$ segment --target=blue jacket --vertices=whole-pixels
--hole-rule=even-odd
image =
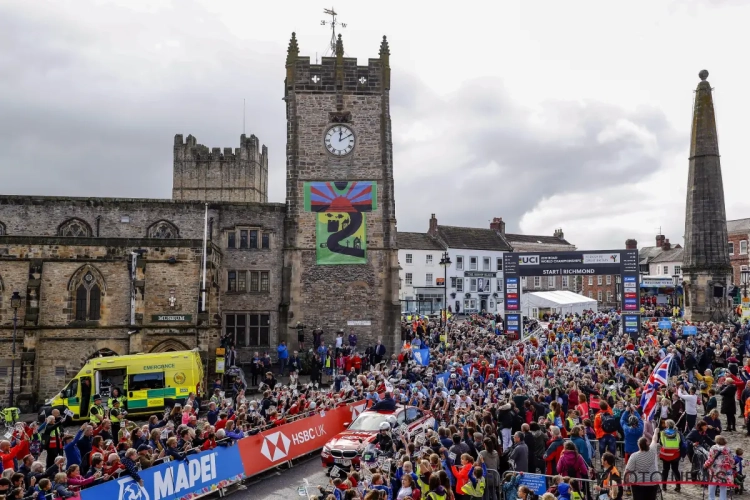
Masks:
[[[623,412],[621,416],[621,424],[624,434],[624,452],[630,454],[639,451],[638,444],[639,438],[643,436],[644,425],[643,420],[639,417],[637,427],[630,427],[628,424],[628,420],[631,415],[631,412]]]
[[[80,465],[82,461],[81,452],[77,445],[83,434],[83,429],[79,429],[72,441],[64,446],[64,451],[67,463],[68,466],[73,465]]]
[[[580,437],[571,437],[570,439],[575,445],[579,453],[582,457],[586,464],[590,467],[591,465],[591,456],[589,451],[589,447],[584,438]]]
[[[284,345],[279,345],[277,348],[278,358],[281,359],[287,359],[289,355],[287,347]]]

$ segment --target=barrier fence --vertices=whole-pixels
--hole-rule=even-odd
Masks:
[[[311,453],[321,448],[329,439],[345,429],[345,423],[350,422],[366,407],[366,401],[362,400],[305,418],[284,424],[241,439],[233,444],[186,456],[183,460],[174,460],[139,471],[143,486],[126,474],[102,484],[80,491],[80,500],[110,499],[115,500],[181,500],[194,499],[217,491],[250,477]]]

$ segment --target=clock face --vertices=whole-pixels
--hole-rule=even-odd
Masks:
[[[344,125],[334,125],[326,132],[324,140],[326,149],[332,154],[336,156],[344,156],[349,154],[353,150],[355,143],[355,136],[353,131],[348,127]]]

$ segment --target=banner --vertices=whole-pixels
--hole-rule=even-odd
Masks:
[[[696,326],[688,325],[689,326],[684,326],[682,329],[682,334],[686,336],[689,335],[697,335],[697,328]]]
[[[364,408],[364,401],[360,401],[277,427],[252,436],[244,438],[238,442],[239,453],[244,469],[244,474],[249,477],[322,448],[326,442],[342,431],[345,423],[353,421]]]
[[[123,500],[176,500],[193,497],[210,492],[243,478],[243,468],[240,459],[239,447],[235,444],[234,446],[220,447],[197,454],[188,456],[185,460],[168,462],[140,471],[139,474],[144,483],[142,488],[133,478],[124,473],[121,477],[81,491],[81,500],[98,500],[102,499]]]
[[[316,213],[316,256],[318,265],[361,264],[367,263],[366,248],[366,213],[377,210],[377,183],[372,181],[329,181],[327,182],[306,182],[304,186],[304,196],[305,210]]]
[[[665,318],[661,318],[658,322],[658,328],[661,330],[667,330],[671,329],[672,325],[671,321],[669,319]]]

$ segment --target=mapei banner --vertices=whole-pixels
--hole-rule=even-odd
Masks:
[[[119,478],[81,491],[81,500],[99,500],[103,499],[122,500],[175,500],[188,499],[204,495],[243,478],[243,471],[238,446],[221,447],[190,456],[184,460],[165,463],[140,471],[139,474],[144,483],[142,487],[128,475],[124,474]]]
[[[366,401],[359,401],[289,423],[240,440],[233,445],[214,449],[189,456],[184,460],[165,463],[140,471],[139,474],[144,483],[142,487],[128,475],[124,474],[119,478],[81,491],[80,500],[187,500],[205,495],[236,482],[274,467],[284,462],[298,458],[321,449],[328,440],[345,429],[345,424],[352,422],[366,408]]]

